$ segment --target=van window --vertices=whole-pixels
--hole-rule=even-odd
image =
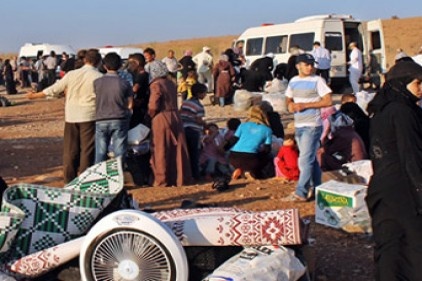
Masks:
[[[287,51],[287,37],[286,35],[284,36],[276,36],[268,37],[266,38],[265,51],[264,53],[266,54],[271,53],[277,54],[282,53],[286,53]]]
[[[331,51],[339,51],[343,50],[343,45],[342,34],[339,32],[326,32],[325,35],[325,48]]]
[[[371,42],[372,46],[369,48],[373,50],[381,49],[381,38],[380,33],[379,31],[375,31],[370,33]]]
[[[263,42],[263,38],[255,38],[247,40],[246,47],[246,56],[260,55],[262,54]]]
[[[290,37],[290,42],[289,49],[292,47],[297,45],[298,46],[302,49],[306,51],[311,51],[313,48],[313,44],[315,36],[316,35],[312,32],[312,33],[292,34]]]

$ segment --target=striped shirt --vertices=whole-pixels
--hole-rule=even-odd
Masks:
[[[302,77],[296,76],[290,80],[286,91],[285,96],[293,99],[294,103],[307,103],[316,102],[320,101],[323,96],[332,92],[330,88],[327,85],[324,79],[319,76],[311,75],[312,76]],[[313,127],[322,126],[321,114],[319,108],[310,108],[294,114],[295,127]]]
[[[198,123],[198,117],[201,118],[205,116],[205,112],[204,107],[200,102],[198,99],[192,98],[191,99],[185,100],[182,105],[180,109],[180,113],[184,128],[185,128],[189,127],[193,129],[201,132],[203,131],[203,127],[202,123]]]

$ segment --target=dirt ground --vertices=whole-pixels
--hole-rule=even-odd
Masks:
[[[126,180],[126,186],[138,201],[141,208],[168,209],[178,207],[183,199],[191,199],[201,203],[205,203],[223,207],[234,207],[257,211],[290,208],[299,208],[301,217],[310,221],[310,229],[309,236],[310,244],[307,248],[310,265],[313,272],[313,280],[326,281],[330,280],[337,281],[357,280],[362,281],[373,280],[373,264],[372,257],[373,245],[370,238],[364,234],[352,234],[314,223],[315,202],[303,203],[287,203],[279,200],[295,189],[293,184],[281,184],[275,180],[253,180],[239,179],[230,183],[231,188],[225,192],[217,192],[211,188],[211,183],[175,188],[139,188],[133,185],[129,176]],[[5,96],[17,104],[10,107],[0,107],[0,174],[6,181],[10,185],[22,182],[51,186],[59,188],[63,186],[62,167],[63,117],[64,99],[44,99],[32,101],[26,100],[23,90],[16,95]],[[245,117],[244,113],[234,112],[230,106],[222,108],[206,105],[207,120],[222,124],[231,116]],[[4,87],[0,87],[0,94],[5,95]],[[285,122],[292,116],[283,116]]]

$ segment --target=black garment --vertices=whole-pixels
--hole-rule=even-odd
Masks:
[[[287,64],[285,63],[281,63],[277,65],[274,71],[274,77],[279,79],[282,80],[285,78],[286,78],[287,68]]]
[[[147,72],[145,72],[134,74],[133,85],[139,84],[139,88],[137,92],[134,92],[134,98],[133,113],[130,122],[130,129],[141,123],[150,127],[150,124],[145,123],[145,116],[147,115],[147,111],[149,99],[149,75]]]
[[[354,122],[354,126],[355,130],[359,135],[364,143],[365,147],[367,153],[369,153],[369,149],[370,141],[369,136],[370,120],[369,118],[359,106],[358,104],[352,102],[348,102],[341,105],[340,110],[341,111],[350,117]]]
[[[68,59],[61,64],[61,70],[65,72],[68,72],[75,69],[75,65],[76,61],[75,58],[72,57]]]
[[[14,73],[11,65],[9,64],[4,66],[4,73],[6,89],[7,94],[17,94],[16,86],[14,78]]]
[[[274,135],[278,138],[283,138],[284,140],[284,130],[279,113],[273,111],[271,112],[267,112],[267,115],[271,130],[272,130],[273,135]]]
[[[250,92],[262,92],[265,84],[265,79],[261,73],[254,71],[243,69],[242,68],[241,76],[242,88]]]
[[[275,171],[273,163],[273,158],[270,153],[251,153],[239,152],[231,151],[229,157],[231,165],[235,168],[240,168],[244,172],[249,171],[254,178],[261,179],[269,178],[274,176],[274,171]]]
[[[298,75],[298,71],[296,67],[296,59],[297,55],[291,55],[288,60],[287,65],[286,75],[285,76],[288,81],[295,76]]]
[[[327,83],[329,83],[329,73],[330,69],[316,69],[316,70],[315,74],[322,77],[326,82]]]
[[[422,229],[422,110],[416,104],[416,97],[407,91],[405,82],[398,79],[391,81],[387,81],[368,106],[368,111],[371,117],[370,126],[370,156],[372,161],[374,173],[369,184],[368,193],[366,200],[372,219],[373,232],[376,245],[375,250],[376,275],[377,280],[422,280],[422,269],[420,265],[422,258],[422,243],[420,237]]]
[[[264,57],[256,60],[251,64],[250,69],[250,70],[258,72],[264,77],[265,81],[271,81],[273,78],[272,73],[274,66],[273,59],[269,57]]]
[[[190,70],[195,70],[196,68],[196,66],[192,59],[192,56],[184,56],[179,60],[179,64],[182,66],[181,72],[184,79],[185,78],[186,80],[187,75]]]

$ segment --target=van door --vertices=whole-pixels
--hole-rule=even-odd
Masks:
[[[379,18],[378,20],[368,21],[366,27],[365,37],[368,53],[368,54],[372,55],[374,59],[376,59],[380,67],[380,72],[385,73],[390,66],[387,64],[385,48],[383,30],[382,26],[382,22]]]
[[[347,66],[346,62],[347,54],[347,46],[344,42],[344,30],[342,22],[338,21],[324,21],[324,27],[321,33],[322,38],[321,39],[322,46],[329,50],[331,54],[331,68],[330,75],[331,79],[338,79],[347,77]]]

